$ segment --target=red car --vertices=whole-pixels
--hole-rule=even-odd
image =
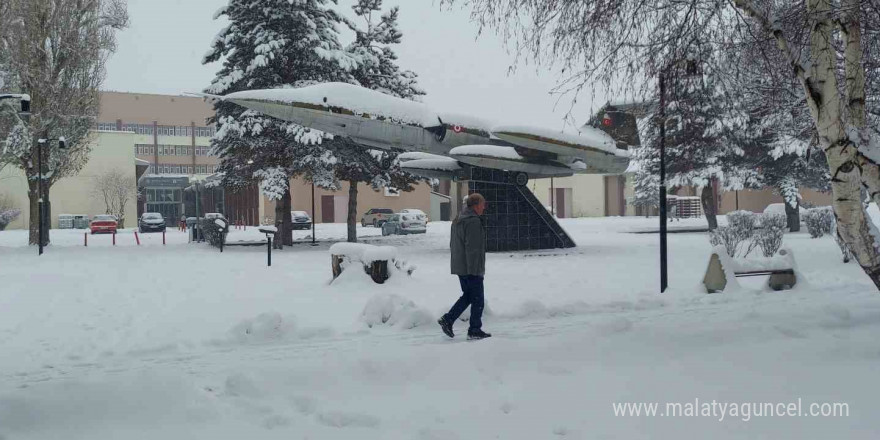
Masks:
[[[90,225],[91,234],[102,233],[117,233],[117,221],[115,217],[111,215],[97,215],[91,220]]]

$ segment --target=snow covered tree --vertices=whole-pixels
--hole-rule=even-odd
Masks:
[[[117,169],[109,169],[94,178],[92,191],[92,195],[99,200],[105,205],[105,213],[116,216],[118,220],[118,228],[124,228],[126,205],[137,195],[137,182],[133,177]]]
[[[30,94],[32,115],[22,118],[7,100],[0,110],[0,139],[2,160],[21,169],[28,180],[30,244],[49,243],[48,227],[42,237],[38,237],[39,209],[38,198],[40,184],[46,201],[46,214],[50,216],[49,193],[52,185],[60,179],[78,173],[87,161],[90,150],[90,133],[99,109],[99,90],[104,78],[106,60],[115,49],[115,32],[127,26],[126,4],[121,0],[4,0],[0,5],[0,64],[0,76],[5,84],[5,91]],[[66,138],[67,152],[59,151],[55,142],[47,142],[42,149],[43,170],[38,170],[38,140],[62,137]]]
[[[346,24],[355,34],[355,41],[345,49],[358,61],[358,66],[351,72],[354,78],[361,86],[400,98],[413,99],[425,94],[417,85],[417,76],[414,72],[400,69],[396,62],[397,57],[390,45],[401,43],[402,35],[398,28],[399,9],[395,7],[380,15],[383,0],[358,0],[352,8],[362,23],[347,19]],[[416,177],[401,170],[395,160],[398,153],[389,151],[383,152],[372,150],[365,146],[357,145],[346,139],[340,139],[331,143],[336,160],[334,169],[336,179],[349,182],[349,199],[347,221],[347,241],[356,242],[358,183],[368,183],[374,189],[389,187],[405,191],[413,190],[411,184],[417,181]]]
[[[215,38],[202,64],[223,60],[223,65],[206,91],[213,94],[226,94],[247,89],[299,87],[329,81],[355,82],[350,73],[357,65],[356,59],[339,44],[337,27],[343,20],[330,6],[333,0],[229,0],[229,4],[216,12],[215,17],[226,16],[230,22]],[[281,221],[278,244],[292,244],[291,200],[289,183],[291,178],[301,175],[317,183],[332,182],[332,157],[320,144],[329,137],[322,132],[270,117],[227,102],[216,102],[214,121],[218,129],[212,141],[212,153],[220,157],[221,163],[219,168],[224,184],[234,187],[259,181],[262,193],[276,202],[275,214],[276,222]]]
[[[734,185],[741,181],[739,162],[743,152],[730,138],[727,118],[729,111],[724,107],[727,102],[715,86],[715,79],[710,75],[686,75],[676,69],[670,69],[666,75],[668,89],[664,101],[664,109],[666,128],[665,139],[667,183],[669,187],[694,186],[701,188],[701,198],[704,212],[710,229],[717,228],[717,201],[714,196],[713,186],[718,182],[723,188],[728,184]],[[657,191],[649,186],[655,178],[659,186],[660,123],[659,105],[654,107],[649,124],[643,124],[642,146],[634,150],[634,154],[638,168],[636,181],[646,183],[637,187],[637,194],[642,191]],[[660,103],[660,96],[652,101]],[[650,194],[643,194],[644,199],[648,198]]]
[[[860,198],[863,185],[872,201],[880,202],[880,132],[876,123],[880,116],[880,18],[876,1],[846,0],[808,0],[804,1],[736,0],[725,2],[710,0],[644,2],[633,0],[574,2],[550,2],[542,0],[466,0],[472,7],[474,18],[484,26],[497,28],[520,56],[560,64],[570,74],[559,84],[559,90],[576,92],[600,83],[607,92],[645,93],[655,88],[653,79],[670,64],[687,58],[692,46],[702,46],[715,55],[698,61],[725,75],[731,92],[743,92],[742,79],[750,65],[763,65],[774,79],[773,86],[798,98],[795,110],[806,110],[817,137],[817,145],[825,153],[833,196],[833,206],[840,234],[865,272],[880,290],[880,248]],[[738,65],[724,55],[737,52],[747,54]],[[446,4],[466,1],[444,0]],[[790,100],[772,103],[781,106]]]
[[[414,176],[401,170],[396,160],[397,152],[370,149],[354,143],[346,138],[336,138],[331,143],[336,160],[334,170],[337,180],[349,182],[349,190],[347,224],[347,241],[356,243],[357,205],[358,187],[360,183],[365,183],[375,190],[386,188],[392,188],[402,191],[413,191],[413,185],[418,179]]]

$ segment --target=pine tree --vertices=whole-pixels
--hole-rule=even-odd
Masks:
[[[223,64],[207,92],[215,94],[226,94],[247,89],[301,87],[315,83],[332,81],[355,82],[350,73],[357,65],[356,59],[339,44],[337,26],[343,19],[328,6],[329,0],[230,0],[228,5],[217,11],[215,18],[226,16],[230,22],[215,38],[203,60],[203,65],[223,59]],[[320,144],[330,137],[322,132],[260,114],[228,102],[216,102],[213,121],[219,130],[212,140],[212,153],[220,157],[219,171],[223,176],[224,184],[235,187],[259,181],[262,193],[276,202],[276,223],[281,220],[280,234],[284,244],[292,244],[291,204],[289,183],[291,178],[301,175],[318,183],[332,182],[332,156]]]
[[[727,100],[712,75],[685,76],[674,70],[668,77],[665,104],[666,134],[666,165],[667,187],[696,186],[702,188],[701,196],[705,214],[711,230],[717,227],[717,204],[712,186],[717,182],[722,189],[737,188],[750,178],[750,172],[741,165],[743,151],[732,138],[733,127],[728,117],[730,113]],[[642,145],[632,153],[637,166],[636,179],[636,199],[646,202],[657,196],[656,192],[659,185],[659,165],[660,125],[659,108],[655,105],[642,132]],[[660,102],[658,95],[653,102]]]
[[[397,57],[390,45],[401,43],[402,35],[398,29],[399,8],[395,7],[375,18],[382,8],[382,0],[358,0],[352,8],[363,24],[347,19],[346,24],[355,34],[355,41],[345,49],[358,61],[358,66],[350,73],[361,86],[400,98],[413,99],[425,94],[417,85],[417,76],[414,72],[400,69],[396,62]],[[356,242],[357,206],[358,183],[366,183],[374,189],[389,187],[404,191],[411,191],[413,183],[418,180],[415,176],[402,171],[396,161],[397,152],[372,150],[365,146],[358,145],[347,139],[338,139],[329,143],[336,158],[334,172],[336,179],[349,182],[349,200],[347,222],[347,241]]]

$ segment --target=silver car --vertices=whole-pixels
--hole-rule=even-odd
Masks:
[[[382,226],[382,236],[426,233],[426,221],[416,214],[401,214],[393,214]]]

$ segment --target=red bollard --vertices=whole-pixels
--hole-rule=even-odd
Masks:
[[[134,235],[136,239],[136,242],[139,247],[140,243],[139,237],[137,231],[134,231]]]
[[[116,244],[116,234],[115,231],[112,235],[112,243],[114,247]]]
[[[87,247],[88,236],[88,232],[85,232],[84,235],[84,246]]]
[[[166,244],[166,240],[165,231],[163,231],[163,235],[162,236],[163,240],[162,241],[164,246]]]

